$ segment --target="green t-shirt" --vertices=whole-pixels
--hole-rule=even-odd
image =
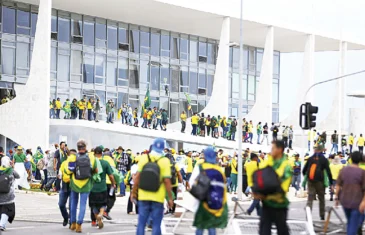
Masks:
[[[162,112],[161,117],[162,115],[162,120],[167,120],[167,112]]]
[[[22,152],[19,156],[16,152],[16,155],[15,153],[13,157],[16,164],[17,163],[24,163],[26,158],[26,155],[23,153]]]
[[[113,174],[113,171],[109,163],[106,161],[102,159],[99,159],[100,163],[102,167],[103,171],[100,175],[101,182],[94,182],[93,188],[92,188],[91,192],[105,192],[107,189],[106,179],[106,175],[110,175]]]

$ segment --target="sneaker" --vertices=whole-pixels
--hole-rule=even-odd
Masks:
[[[148,225],[147,227],[147,231],[152,231],[152,225]]]
[[[115,196],[117,197],[125,197],[125,195],[119,194],[117,195]]]
[[[96,227],[97,225],[96,221],[92,221],[91,224],[92,227]]]
[[[68,222],[68,219],[64,219],[63,224],[64,227],[67,226]]]
[[[6,230],[5,227],[0,226],[0,231],[5,231]]]
[[[104,212],[103,217],[107,219],[108,220],[112,220],[112,219],[107,212]]]
[[[321,217],[321,221],[324,221],[326,219],[323,217]]]
[[[135,215],[137,213],[133,212],[130,212],[127,214],[131,215]]]
[[[102,229],[104,225],[103,224],[103,217],[100,213],[97,217],[98,227],[100,229]]]

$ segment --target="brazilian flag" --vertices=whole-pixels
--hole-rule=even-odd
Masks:
[[[188,104],[188,110],[191,110],[191,99],[188,93],[185,92],[184,94],[185,94]]]
[[[143,103],[141,113],[141,119],[143,116],[144,110],[148,108],[149,108],[149,107],[151,104],[150,91],[148,86],[146,93],[144,101],[144,105]]]

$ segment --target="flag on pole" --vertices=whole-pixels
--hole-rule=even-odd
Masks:
[[[185,94],[188,104],[188,110],[191,110],[191,99],[188,93],[185,92],[184,94]]]
[[[143,116],[144,110],[148,108],[149,108],[149,107],[151,104],[150,91],[148,86],[144,100],[144,102],[142,106],[141,115],[142,118]]]

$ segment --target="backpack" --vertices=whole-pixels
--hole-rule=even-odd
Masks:
[[[319,160],[319,156],[313,156],[314,161],[312,163],[309,168],[308,176],[308,180],[311,181],[320,181],[324,179],[324,176],[322,168]]]
[[[175,161],[173,157],[170,153],[166,154],[165,157],[166,157],[170,160],[171,170],[171,184],[174,185],[175,185],[177,181],[177,176],[176,178],[177,174],[175,165]]]
[[[87,154],[83,154],[85,155],[78,155],[75,162],[75,179],[80,180],[91,178],[92,174],[91,165],[89,157]]]
[[[0,176],[0,193],[9,193],[11,188],[11,178],[8,174],[4,173],[1,173]]]
[[[152,162],[150,157],[148,153],[148,162],[143,168],[141,173],[140,174],[140,181],[139,188],[146,191],[152,192],[156,192],[159,190],[161,182],[160,177],[160,168],[158,164],[158,161],[164,157],[160,157],[157,161],[153,162]]]
[[[269,166],[262,169],[259,169],[253,173],[253,184],[252,191],[259,194],[263,195],[267,195],[275,193],[279,193],[283,192],[282,188],[281,187],[281,180],[277,174],[273,167]]]
[[[196,179],[190,190],[190,192],[192,195],[193,196],[200,201],[206,201],[208,198],[209,191],[211,183],[211,181],[209,177],[207,176],[205,171],[203,170],[202,165],[199,165],[200,173]]]
[[[214,128],[216,124],[216,120],[211,120],[210,125],[210,127]]]
[[[37,165],[36,165],[38,170],[43,170],[44,166],[45,166],[44,161],[44,159],[40,159],[37,163]]]

